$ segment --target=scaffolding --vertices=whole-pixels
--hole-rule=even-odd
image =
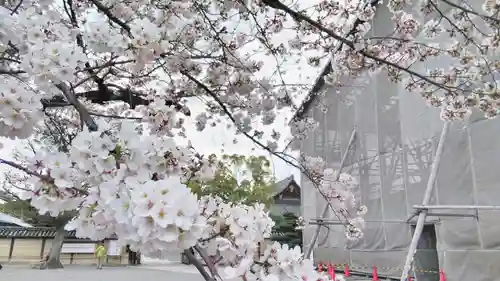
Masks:
[[[347,158],[351,151],[354,145],[356,138],[356,129],[353,129],[348,143],[345,151],[342,156],[340,166],[336,171],[335,180],[338,181],[341,174],[342,170],[346,164]],[[311,258],[312,254],[318,238],[321,230],[321,224],[318,225],[312,238],[306,253],[304,257]],[[326,219],[327,214],[331,204],[327,201],[321,215],[321,219]]]
[[[478,210],[500,210],[500,206],[488,205],[432,205],[430,204],[435,187],[436,179],[440,164],[447,136],[450,129],[450,122],[445,122],[442,128],[436,151],[433,158],[429,176],[421,205],[413,205],[414,213],[406,220],[368,220],[365,222],[394,223],[415,223],[415,228],[407,253],[400,280],[405,281],[409,278],[409,274],[412,269],[418,244],[428,217],[470,217],[478,219]],[[348,222],[337,220],[328,219],[327,215],[330,205],[327,201],[321,216],[322,217],[310,220],[309,225],[316,225],[316,230],[312,238],[305,256],[310,258],[316,244],[322,226],[333,225],[344,225]],[[353,130],[347,147],[342,156],[340,166],[337,172],[337,180],[346,163],[346,160],[352,148],[356,138],[356,131]],[[458,213],[440,213],[435,211],[437,210],[474,210],[476,214]]]

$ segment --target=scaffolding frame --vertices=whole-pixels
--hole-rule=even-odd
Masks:
[[[427,217],[465,217],[478,218],[477,214],[450,213],[438,213],[432,212],[434,213],[427,213]],[[347,222],[337,220],[323,219],[313,219],[307,224],[316,225],[345,225]],[[416,216],[414,214],[410,219],[404,220],[365,220],[365,222],[372,223],[384,223],[409,224],[413,223],[412,218]],[[500,210],[500,206],[477,206],[479,207],[496,207],[495,210]],[[445,209],[446,207],[440,205],[441,209]],[[466,209],[473,209],[468,207],[470,206],[466,206],[465,210]],[[428,221],[433,223],[436,221]],[[493,208],[487,208],[490,210]],[[483,209],[485,208],[478,208]]]
[[[431,169],[427,184],[422,201],[422,205],[429,205],[434,189],[440,162],[444,149],[446,139],[449,132],[450,122],[445,122],[442,129],[435,155],[432,162]],[[409,273],[412,267],[417,248],[424,226],[428,212],[428,209],[422,209],[418,211],[418,216],[413,235],[408,251],[400,280],[403,281],[407,281]]]
[[[429,176],[423,198],[421,204],[412,206],[415,211],[406,221],[402,220],[374,220],[366,222],[395,223],[410,223],[415,224],[415,229],[408,250],[400,281],[407,281],[413,265],[418,243],[422,234],[424,226],[429,223],[436,223],[436,221],[428,221],[428,217],[472,217],[478,219],[478,210],[500,210],[500,206],[488,205],[431,205],[430,203],[434,192],[436,179],[448,134],[450,129],[450,122],[445,122],[443,126],[434,156],[432,158],[432,163]],[[305,257],[310,258],[316,244],[322,226],[329,225],[343,225],[347,222],[327,218],[328,210],[331,205],[327,201],[320,218],[316,219],[312,219],[307,224],[316,225],[316,230],[312,238],[307,251]],[[343,168],[345,167],[347,158],[350,153],[356,138],[356,130],[353,129],[348,145],[342,156],[339,168],[336,173],[336,180],[338,180]],[[456,213],[439,213],[434,210],[474,210],[476,214]],[[428,212],[433,209],[434,212]],[[414,217],[417,217],[415,222]]]
[[[335,180],[338,181],[340,177],[342,170],[346,164],[347,158],[355,142],[357,134],[355,128],[351,132],[350,138],[345,151],[344,152],[341,159],[340,165],[336,172],[335,176]],[[315,247],[318,238],[321,230],[321,224],[318,224],[315,231],[305,255],[306,258],[310,259]],[[330,204],[327,200],[321,215],[320,219],[326,219],[330,205]]]
[[[450,123],[446,121],[443,126],[441,134],[431,167],[430,174],[421,205],[413,205],[413,208],[417,211],[407,220],[409,221],[416,216],[418,216],[417,222],[415,226],[415,230],[410,244],[403,269],[402,275],[400,281],[407,281],[414,261],[414,257],[416,253],[418,243],[420,239],[426,219],[426,217],[432,215],[428,210],[475,210],[475,215],[467,214],[441,214],[438,216],[453,215],[461,217],[466,217],[471,216],[478,219],[478,210],[500,210],[500,206],[486,205],[430,205],[430,201],[435,187],[435,183],[440,164],[441,158],[443,153],[446,140],[449,131]]]

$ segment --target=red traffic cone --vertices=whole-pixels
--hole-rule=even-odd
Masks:
[[[344,273],[345,276],[347,277],[351,276],[348,264],[345,264]]]
[[[373,268],[373,275],[372,280],[375,281],[379,281],[379,279],[377,271],[377,267],[375,265]]]
[[[440,277],[439,281],[446,281],[446,278],[443,270],[440,270]]]
[[[330,263],[329,266],[329,272],[331,280],[335,280],[336,276],[334,268]]]

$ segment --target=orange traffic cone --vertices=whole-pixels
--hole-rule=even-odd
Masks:
[[[345,264],[344,273],[345,276],[347,277],[351,276],[348,264]]]
[[[372,280],[375,281],[379,281],[378,273],[377,272],[377,268],[375,265],[373,268],[373,276]]]
[[[440,277],[439,281],[446,281],[446,278],[443,270],[440,270]]]

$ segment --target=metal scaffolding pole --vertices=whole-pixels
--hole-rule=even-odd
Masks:
[[[337,221],[332,221],[324,220],[326,221],[316,220],[318,221],[313,221],[309,222],[309,224],[314,225],[345,225],[346,223],[347,222]],[[395,223],[406,224],[406,221],[400,220],[370,220],[364,222],[371,223]]]
[[[356,131],[357,130],[353,129],[347,146],[345,152],[344,152],[341,160],[339,169],[337,170],[335,179],[338,181],[341,173],[341,171],[345,165],[348,156],[352,146],[354,144],[356,137]],[[305,258],[310,258],[319,235],[321,229],[321,225],[318,225],[309,245],[309,246],[305,255]],[[321,215],[321,219],[325,218],[328,212],[329,204],[329,202],[326,202],[326,204]]]
[[[420,210],[441,209],[453,209],[472,210],[480,210],[478,209],[487,210],[500,210],[500,206],[484,205],[414,205],[413,208],[416,209]]]
[[[444,149],[445,142],[449,129],[450,122],[445,122],[442,130],[435,156],[432,163],[431,170],[426,188],[422,202],[424,206],[429,204],[431,199],[432,193],[434,189],[435,183],[440,162]],[[408,273],[410,272],[417,247],[420,237],[422,233],[428,211],[428,209],[422,209],[418,216],[413,237],[407,254],[401,278],[400,281],[407,281],[408,277]]]
[[[476,214],[472,214],[456,213],[435,213],[437,212],[429,213],[428,211],[427,216],[428,217],[470,217],[478,219],[477,218],[477,211],[476,209]],[[408,223],[412,222],[413,218],[419,215],[420,211],[418,211],[411,215],[406,221],[406,223]],[[421,208],[424,209],[426,208]]]
[[[473,214],[453,213],[427,213],[427,217],[469,217],[476,218],[477,216]],[[345,222],[336,220],[332,220],[324,219],[326,220],[316,219],[312,219],[312,221],[308,224],[315,225],[343,225],[347,223]],[[412,218],[411,218],[407,220],[367,220],[364,222],[369,223],[386,223],[403,224],[407,224],[412,222]],[[496,209],[500,210],[500,207],[496,208]],[[494,207],[492,206],[485,206],[488,207]],[[487,209],[491,210],[491,208]]]

